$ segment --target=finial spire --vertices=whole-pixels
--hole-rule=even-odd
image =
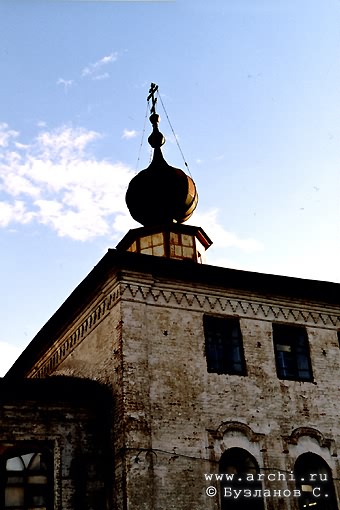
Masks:
[[[165,139],[162,133],[159,131],[158,126],[160,120],[160,116],[156,112],[157,97],[156,99],[155,94],[158,90],[158,85],[151,83],[147,99],[148,103],[152,99],[152,106],[150,110],[151,114],[149,119],[153,127],[153,131],[149,137],[148,136],[148,141],[152,148],[156,149],[161,147],[165,143]]]
[[[154,95],[158,90],[158,85],[154,84],[156,83],[151,83],[150,89],[149,90],[149,94],[147,98],[148,103],[151,98],[152,100],[151,114],[155,114],[156,113],[156,109],[157,97],[156,99]]]
[[[165,142],[165,138],[158,128],[160,118],[156,111],[156,99],[155,94],[159,87],[152,82],[147,100],[152,102],[150,119],[153,129],[148,139],[149,144],[154,148],[153,158],[148,168],[141,171],[131,180],[126,195],[126,202],[132,217],[145,226],[151,226],[156,224],[169,225],[176,223],[182,223],[189,219],[196,207],[198,199],[195,182],[180,169],[170,166],[165,160],[162,154],[161,147]]]

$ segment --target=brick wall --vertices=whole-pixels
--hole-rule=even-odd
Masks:
[[[210,510],[219,508],[218,496],[209,498],[205,493],[207,484],[203,474],[218,472],[218,463],[224,451],[233,447],[243,448],[253,456],[263,472],[291,472],[297,457],[306,452],[315,453],[326,461],[335,479],[339,478],[338,448],[340,432],[338,416],[340,357],[337,335],[339,324],[339,307],[314,300],[308,301],[257,292],[182,281],[154,278],[149,274],[125,271],[119,278],[116,303],[106,310],[96,325],[84,333],[76,346],[60,363],[53,372],[88,378],[103,382],[111,390],[113,410],[110,430],[115,468],[112,472],[114,507],[120,510]],[[203,324],[203,314],[239,318],[247,368],[247,376],[214,374],[207,371]],[[272,336],[272,322],[305,326],[307,331],[314,377],[313,382],[281,380],[277,377]],[[297,509],[297,501],[290,497],[266,499],[266,509]],[[265,480],[262,487],[269,490],[294,490],[292,482],[278,483]],[[84,323],[93,312],[90,304],[79,314],[79,323]],[[64,330],[63,338],[73,331]],[[334,486],[339,490],[337,479]]]

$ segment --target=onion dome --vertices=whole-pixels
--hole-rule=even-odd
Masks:
[[[126,203],[132,217],[144,226],[148,226],[164,224],[182,223],[189,219],[193,213],[197,205],[198,197],[194,181],[180,169],[171,166],[165,161],[160,147],[165,143],[164,135],[158,130],[159,116],[153,108],[150,120],[153,126],[153,130],[148,140],[150,145],[154,148],[154,152],[152,161],[148,168],[139,172],[130,182],[126,195]]]

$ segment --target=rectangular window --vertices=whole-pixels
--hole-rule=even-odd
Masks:
[[[246,369],[243,350],[242,336],[238,319],[230,318],[223,318],[205,315],[204,320],[205,346],[208,372],[223,374],[229,374],[246,375]]]
[[[287,325],[273,324],[273,336],[277,373],[278,377],[282,379],[308,381],[312,381],[313,377],[312,372],[309,351],[309,347],[306,329],[303,327],[299,327]]]

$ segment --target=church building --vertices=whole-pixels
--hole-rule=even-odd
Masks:
[[[0,383],[0,465],[1,473],[0,508],[16,510],[301,510],[337,510],[340,502],[340,354],[339,343],[340,317],[340,285],[332,283],[264,274],[211,266],[206,263],[206,253],[212,242],[202,228],[185,225],[199,200],[194,181],[181,170],[168,165],[161,152],[165,137],[159,131],[155,95],[157,87],[150,88],[152,133],[148,139],[155,152],[151,164],[132,178],[125,197],[131,216],[143,226],[129,231],[115,249],[110,249],[31,341]]]

